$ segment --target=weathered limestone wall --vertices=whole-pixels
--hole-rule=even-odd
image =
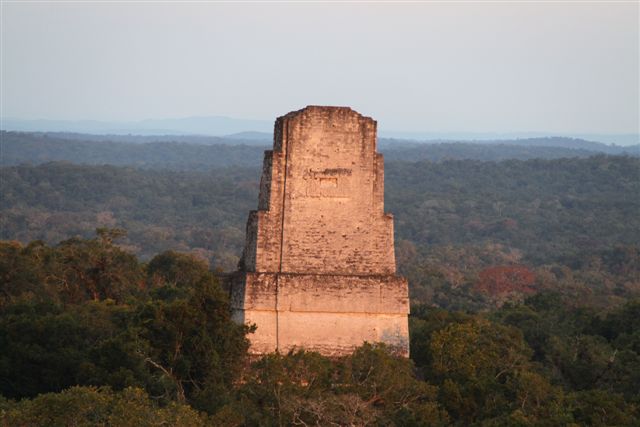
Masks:
[[[382,156],[376,152],[376,122],[347,108],[309,107],[279,118],[276,123],[274,150],[265,156],[257,221],[250,224],[253,229],[246,232],[256,238],[254,254],[245,253],[245,268],[249,271],[277,271],[302,273],[395,274],[395,260],[393,246],[393,217],[383,213],[384,183]],[[250,245],[253,253],[254,241]]]
[[[384,341],[408,355],[408,293],[406,280],[396,275],[393,239],[393,217],[384,213],[383,158],[376,151],[376,122],[346,107],[311,107],[278,118],[275,126],[273,150],[265,153],[257,211],[251,211],[247,224],[247,240],[240,267],[231,289],[235,320],[256,325],[258,330],[250,337],[254,354],[301,347],[332,355],[344,354],[366,341]]]
[[[407,318],[409,305],[406,279],[395,275],[366,276],[260,273],[247,273],[236,278],[237,282],[233,289],[231,301],[236,322],[258,325],[258,330],[251,337],[251,351],[255,353],[266,353],[276,351],[286,352],[293,348],[304,348],[330,355],[346,354],[364,342],[384,342],[393,347],[401,354],[408,354],[408,327]]]

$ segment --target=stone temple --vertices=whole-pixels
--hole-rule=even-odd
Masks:
[[[384,171],[382,155],[376,152],[376,122],[346,107],[310,106],[276,119],[273,150],[265,152],[258,207],[248,218],[246,243],[238,271],[231,277],[231,298],[234,320],[258,326],[249,337],[253,355],[302,348],[331,356],[347,355],[364,342],[383,342],[395,348],[398,353],[408,356],[408,289],[406,280],[396,274],[392,215],[384,213]]]

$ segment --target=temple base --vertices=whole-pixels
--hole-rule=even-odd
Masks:
[[[365,342],[382,342],[393,348],[398,354],[408,357],[409,346],[408,323],[409,304],[407,282],[404,278],[394,275],[377,275],[365,276],[276,273],[239,273],[231,279],[231,301],[234,321],[257,326],[256,331],[248,337],[251,343],[250,354],[264,354],[277,351],[284,353],[297,348],[315,351],[328,356],[339,356],[348,354]]]

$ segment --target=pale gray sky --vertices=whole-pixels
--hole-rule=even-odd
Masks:
[[[269,120],[309,104],[347,105],[378,120],[382,128],[408,131],[517,132],[525,131],[634,133],[639,128],[639,7],[637,2],[481,3],[240,3],[2,3],[2,116],[20,118],[120,120],[216,115]]]

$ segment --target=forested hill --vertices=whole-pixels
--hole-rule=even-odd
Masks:
[[[178,170],[207,170],[213,167],[230,166],[261,166],[264,150],[270,149],[270,141],[230,138],[187,136],[102,136],[75,134],[4,132],[0,132],[2,147],[1,165],[38,164],[54,161],[67,161],[80,164],[106,164]],[[397,160],[410,161],[429,160],[433,161],[471,159],[490,161],[494,160],[517,159],[523,160],[537,158],[547,159],[591,156],[597,154],[626,154],[634,156],[640,156],[640,147],[616,147],[593,142],[566,138],[538,138],[518,140],[486,142],[455,142],[419,143],[398,140],[380,139],[379,145],[387,160]]]
[[[243,244],[248,210],[256,208],[261,154],[248,166],[215,168],[203,161],[201,171],[176,168],[86,165],[63,162],[0,167],[0,426],[98,425],[245,426],[308,425],[463,426],[639,426],[640,408],[640,157],[599,155],[585,158],[485,161],[474,160],[386,161],[386,210],[395,214],[396,257],[400,273],[408,279],[412,307],[409,319],[411,359],[399,358],[386,346],[365,343],[350,356],[336,359],[302,351],[248,358],[248,328],[232,323],[228,296],[211,269],[234,269]]]
[[[45,134],[33,134],[10,132],[2,132],[2,154],[0,161],[1,166],[24,164],[38,164],[54,161],[65,161],[80,164],[104,164],[178,170],[207,170],[213,167],[234,166],[257,166],[261,164],[266,146],[244,145],[246,144],[231,145],[226,143],[204,144],[183,142],[178,138],[174,141],[139,143],[112,141],[83,140],[74,138],[62,138]],[[220,142],[229,142],[227,139]]]
[[[581,157],[587,157],[600,154],[619,155],[625,155],[640,157],[640,146],[617,147],[588,141],[565,138],[532,138],[532,139],[472,142],[465,141],[451,142],[410,143],[401,141],[380,140],[380,150],[384,155],[386,160],[416,161],[421,160],[439,161],[448,160],[461,160],[468,159],[486,161],[498,161],[512,159],[522,160],[535,159],[551,159]]]
[[[484,162],[470,160],[435,162],[386,162],[386,210],[395,215],[397,255],[400,268],[407,274],[422,265],[436,266],[455,284],[491,265],[524,264],[536,267],[557,263],[579,268],[584,261],[619,247],[636,247],[640,239],[640,158],[599,156],[585,159],[573,159]],[[124,228],[129,236],[121,242],[127,249],[145,258],[167,249],[195,253],[228,270],[234,268],[244,241],[244,230],[247,214],[257,203],[259,168],[228,168],[199,172],[162,171],[106,166],[83,166],[64,163],[51,163],[38,166],[3,167],[0,189],[3,198],[0,210],[2,239],[16,239],[24,242],[39,239],[54,243],[76,235],[90,238],[97,227]],[[411,281],[415,291],[425,276],[423,271]]]
[[[26,245],[0,241],[0,426],[173,426],[177,427],[332,426],[638,426],[640,369],[640,301],[631,301],[602,314],[590,307],[574,307],[570,298],[547,292],[528,297],[524,302],[481,313],[450,312],[425,306],[414,307],[409,319],[411,360],[396,356],[387,345],[365,343],[346,357],[330,358],[301,350],[249,358],[247,353],[249,329],[232,322],[228,297],[204,262],[167,250],[145,264],[112,244],[119,232],[102,229],[96,239],[73,239],[52,247],[36,241]]]

